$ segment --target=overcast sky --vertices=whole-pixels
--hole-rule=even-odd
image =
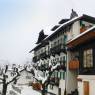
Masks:
[[[28,60],[32,59],[32,55],[28,53],[35,45],[36,41],[37,41],[38,33],[39,33],[41,29],[45,29],[45,33],[48,34],[52,32],[48,30],[50,29],[55,25],[63,18],[69,18],[71,11],[72,7],[79,15],[83,14],[87,14],[93,16],[95,16],[95,0],[0,0],[0,58],[1,62],[3,60],[9,61],[11,63],[23,63],[27,61]]]

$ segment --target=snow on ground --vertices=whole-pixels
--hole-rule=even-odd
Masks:
[[[22,95],[41,95],[41,93],[37,91],[33,90],[31,86],[30,87],[24,86],[23,87],[21,94]]]

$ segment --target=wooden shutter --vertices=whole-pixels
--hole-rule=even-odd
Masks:
[[[84,95],[89,95],[89,82],[88,81],[84,81],[83,83],[84,91]]]

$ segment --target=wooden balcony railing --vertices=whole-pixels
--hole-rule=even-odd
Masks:
[[[51,55],[60,54],[60,52],[66,52],[65,44],[60,44],[50,49],[50,53]]]
[[[40,56],[41,59],[46,59],[50,57],[49,54],[46,53],[46,51],[40,54]]]
[[[50,80],[49,84],[59,86],[59,81],[60,79],[55,77],[51,77]]]
[[[35,56],[34,56],[32,60],[35,64],[39,59],[39,57]]]
[[[75,59],[73,61],[72,59],[69,63],[69,69],[71,70],[75,70],[79,69],[79,61]]]

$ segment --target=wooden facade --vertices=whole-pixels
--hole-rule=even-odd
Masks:
[[[78,52],[79,56],[78,54],[79,66],[79,74],[82,75],[91,75],[95,74],[95,63],[94,65],[95,61],[95,32],[93,31],[87,31],[89,32],[82,34],[84,35],[79,34],[82,36],[80,36],[74,40],[73,40],[69,43],[66,45],[70,48],[68,49],[75,52]],[[91,50],[92,52],[90,56],[92,56],[92,62],[87,63],[86,64],[87,66],[83,66],[86,65],[84,64],[85,62],[84,63],[85,60],[84,52],[88,50]],[[69,65],[70,70],[72,66],[72,69],[75,65],[76,67],[76,62],[74,62],[72,61]],[[72,65],[75,63],[75,64],[73,67]],[[85,59],[87,60],[89,59],[87,58]],[[91,63],[91,67],[89,64]]]

